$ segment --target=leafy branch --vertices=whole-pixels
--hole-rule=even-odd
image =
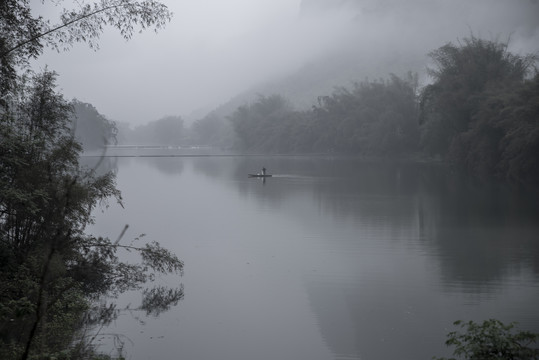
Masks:
[[[464,330],[463,332],[457,331],[450,332],[447,336],[446,346],[455,346],[453,354],[458,358],[474,360],[490,359],[491,360],[526,360],[539,359],[539,348],[532,346],[539,341],[539,335],[528,331],[516,331],[516,323],[505,324],[498,320],[494,319],[489,319],[480,324],[471,321],[465,322],[458,320],[453,324],[459,326]],[[435,360],[455,360],[455,358],[440,358],[434,357]]]
[[[17,55],[19,63],[24,63],[30,57],[37,58],[42,52],[43,43],[58,51],[61,49],[66,50],[77,42],[87,42],[92,49],[98,49],[98,39],[104,30],[105,26],[112,26],[118,30],[124,39],[129,40],[135,31],[135,24],[140,27],[139,33],[148,28],[153,27],[156,32],[165,26],[172,18],[173,14],[166,5],[162,4],[156,0],[135,1],[131,0],[101,0],[92,4],[79,3],[80,8],[76,10],[63,9],[60,16],[60,23],[51,27],[42,17],[33,18],[25,7],[16,2],[10,6],[19,10],[19,16],[17,25],[28,30],[15,32],[13,25],[0,24],[6,26],[6,37],[0,47],[0,59],[6,60],[11,54],[28,46],[26,50]]]

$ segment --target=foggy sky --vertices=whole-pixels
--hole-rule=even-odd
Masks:
[[[108,29],[100,41],[100,50],[95,52],[83,44],[77,44],[70,52],[58,54],[48,50],[35,64],[36,70],[46,65],[59,73],[59,87],[68,99],[75,98],[90,103],[109,119],[138,125],[169,115],[187,116],[204,108],[208,111],[254,85],[290,74],[326,54],[346,48],[364,56],[371,56],[373,61],[382,56],[393,56],[397,62],[399,53],[412,51],[422,56],[435,48],[473,34],[484,38],[506,40],[511,36],[510,47],[515,52],[537,52],[539,48],[539,3],[531,0],[377,0],[341,0],[341,9],[326,8],[319,11],[313,10],[300,0],[162,0],[174,13],[173,21],[157,34],[151,31],[136,35],[128,42],[112,29]],[[313,3],[340,3],[333,0],[309,0]]]

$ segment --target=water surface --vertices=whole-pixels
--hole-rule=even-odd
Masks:
[[[168,277],[161,280],[172,286],[184,283],[186,296],[178,305],[157,318],[135,311],[123,315],[105,332],[126,334],[125,353],[131,359],[244,360],[263,359],[426,359],[449,354],[444,344],[446,332],[454,330],[452,322],[459,319],[479,321],[490,318],[519,322],[521,328],[539,332],[539,215],[537,194],[503,186],[479,184],[454,177],[441,166],[423,164],[371,163],[354,159],[303,157],[205,157],[116,158],[118,185],[125,199],[124,208],[112,204],[108,210],[96,212],[96,224],[90,231],[116,239],[126,223],[130,225],[123,241],[127,242],[143,233],[175,252],[185,263],[185,274],[181,279]],[[247,178],[247,174],[259,171],[264,165],[274,176],[266,180]],[[140,301],[140,295],[132,292],[120,299],[126,304]]]

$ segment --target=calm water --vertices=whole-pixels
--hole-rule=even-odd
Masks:
[[[90,230],[95,234],[116,238],[126,223],[130,226],[124,238],[126,243],[142,233],[172,250],[186,263],[183,278],[165,277],[162,281],[172,286],[183,283],[186,297],[175,307],[158,317],[146,317],[141,311],[126,312],[106,333],[125,334],[125,354],[132,359],[242,360],[309,359],[428,359],[449,354],[444,344],[446,333],[455,329],[451,324],[457,319],[519,321],[520,328],[539,332],[539,196],[519,190],[475,184],[456,179],[439,166],[414,164],[375,164],[346,159],[299,157],[177,157],[173,158],[112,158],[118,168],[118,184],[125,200],[125,210],[113,204],[103,212],[96,212],[97,224]],[[275,176],[264,181],[246,177],[247,173],[257,172],[263,165]],[[135,307],[140,300],[140,294],[130,292],[119,300]]]

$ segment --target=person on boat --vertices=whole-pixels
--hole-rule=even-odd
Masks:
[[[266,174],[266,169],[264,166],[262,169],[262,175],[265,176]]]

